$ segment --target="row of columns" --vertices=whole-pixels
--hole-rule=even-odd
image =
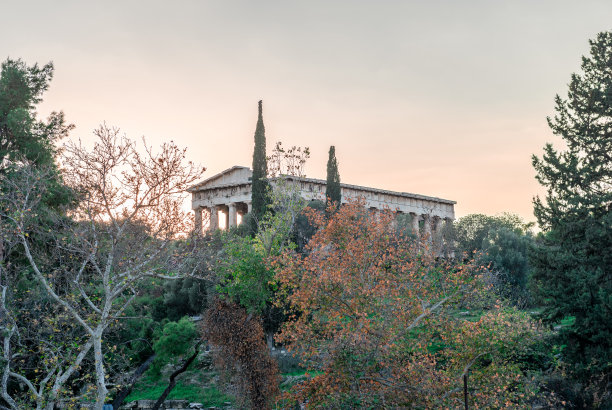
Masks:
[[[209,219],[208,230],[218,229],[220,224],[219,223],[220,210],[224,212],[226,220],[225,221],[225,227],[226,229],[234,227],[238,225],[238,215],[243,216],[251,212],[251,201],[247,202],[234,202],[227,204],[214,205],[210,207],[200,207],[194,210],[195,212],[195,226],[197,231],[201,233],[203,230],[203,212],[207,211],[209,215]]]
[[[203,232],[203,211],[207,211],[210,217],[208,229],[213,230],[219,228],[219,210],[223,210],[225,214],[225,229],[234,227],[238,225],[238,215],[243,216],[251,212],[252,202],[247,202],[234,202],[227,204],[221,204],[210,207],[200,207],[195,210],[195,227],[199,232]],[[411,216],[412,230],[417,234],[423,234],[424,237],[432,238],[432,233],[436,235],[440,232],[445,223],[451,222],[452,218],[443,218],[427,214],[419,214],[411,212]],[[423,229],[421,233],[420,221],[423,221]],[[375,208],[371,208],[372,212],[379,211]]]
[[[420,232],[420,221],[423,221],[423,235],[431,238],[432,234],[432,229],[434,234],[438,234],[442,229],[445,223],[453,222],[451,218],[442,218],[438,216],[434,216],[429,214],[418,214],[411,212],[410,214],[412,218],[412,228],[413,232],[418,233]]]
[[[445,223],[452,223],[452,218],[442,218],[442,217],[429,214],[418,214],[414,212],[410,212],[411,220],[411,225],[412,231],[416,234],[421,234],[430,238],[432,237],[432,233],[436,235],[440,233]],[[381,211],[377,208],[371,206],[370,212],[374,214]],[[423,227],[422,232],[420,222],[423,221]],[[397,213],[401,214],[404,213],[398,210]]]
[[[427,249],[438,256],[449,257],[454,257],[454,254],[449,245],[453,245],[448,240],[445,233],[445,226],[452,225],[453,218],[434,215],[427,213],[420,214],[415,212],[405,213],[398,210],[395,216],[404,214],[410,216],[409,226],[399,226],[397,216],[392,223],[395,229],[410,229],[418,239],[417,246],[420,250],[422,241],[427,243]],[[372,206],[369,210],[373,217],[377,217],[380,210]]]

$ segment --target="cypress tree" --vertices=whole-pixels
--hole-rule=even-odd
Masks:
[[[335,146],[330,146],[329,152],[329,156],[327,164],[327,171],[326,194],[326,200],[328,205],[335,204],[338,208],[341,203],[341,193],[340,178],[338,168],[338,163],[335,154]]]
[[[268,205],[270,202],[268,193],[269,185],[267,178],[267,168],[266,149],[265,130],[262,113],[262,101],[260,100],[258,104],[258,119],[254,136],[253,170],[252,181],[252,210],[253,216],[257,221],[265,214],[268,209]]]
[[[553,133],[562,137],[568,149],[560,152],[547,143],[542,158],[532,157],[538,181],[547,188],[546,201],[536,198],[534,202],[536,216],[543,232],[532,258],[534,284],[545,306],[545,317],[555,323],[566,317],[574,317],[575,324],[561,328],[559,335],[565,348],[562,354],[565,361],[571,363],[573,371],[586,378],[594,374],[609,374],[612,370],[612,324],[610,317],[612,306],[612,78],[612,32],[602,32],[591,43],[590,55],[582,59],[582,73],[571,75],[567,99],[556,96],[555,117],[547,119]]]

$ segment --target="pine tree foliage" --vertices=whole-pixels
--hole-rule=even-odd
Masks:
[[[573,364],[573,369],[583,376],[600,372],[609,373],[612,368],[612,215],[612,32],[601,32],[590,43],[590,55],[582,59],[582,72],[571,76],[567,98],[555,97],[555,118],[547,118],[553,133],[563,138],[568,149],[556,151],[550,143],[545,146],[542,158],[533,157],[537,180],[547,188],[546,199],[534,198],[535,215],[544,232],[532,259],[535,270],[533,279],[545,305],[547,318],[553,321],[569,316],[575,318],[574,325],[561,330],[561,336],[565,345],[564,358]]]
[[[42,101],[42,95],[48,88],[53,75],[53,64],[49,63],[41,67],[36,64],[28,67],[23,61],[8,59],[1,63],[0,80],[0,160],[8,156],[20,155],[39,164],[52,164],[55,152],[53,142],[67,135],[73,126],[64,123],[64,116],[62,112],[52,112],[47,122],[36,120],[35,105]]]
[[[253,163],[252,188],[252,209],[253,215],[257,221],[265,214],[268,208],[269,201],[269,183],[267,179],[268,168],[267,170],[266,148],[265,129],[263,121],[262,108],[262,101],[260,100],[258,104],[258,119],[254,136],[255,146],[254,144]]]
[[[49,168],[48,188],[43,203],[53,206],[64,204],[70,201],[70,193],[63,185],[56,166],[54,162],[56,153],[55,143],[66,136],[74,126],[65,122],[63,112],[52,112],[46,121],[42,121],[37,118],[35,107],[42,101],[42,95],[48,88],[54,72],[53,64],[49,63],[42,66],[35,64],[29,67],[21,60],[8,59],[2,62],[0,69],[0,163],[5,159],[12,161],[27,160],[37,165]],[[4,167],[1,172],[7,172],[8,167]]]
[[[335,146],[330,146],[327,167],[326,197],[329,204],[336,204],[338,207],[341,203],[341,194],[340,177],[338,169],[338,163],[335,154]]]

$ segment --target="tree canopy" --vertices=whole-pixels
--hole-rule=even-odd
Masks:
[[[526,287],[530,271],[528,255],[533,239],[530,223],[525,223],[518,215],[507,213],[494,216],[479,214],[469,214],[459,219],[454,225],[454,234],[458,250],[465,253],[465,257],[474,257],[482,264],[490,269],[494,275],[494,282],[497,294],[508,298],[514,303],[524,303],[529,302]]]
[[[504,228],[519,234],[523,234],[527,232],[531,225],[524,222],[519,216],[508,213],[504,213],[500,215],[492,216],[481,214],[470,214],[460,218],[454,225],[455,234],[458,250],[464,252],[470,255],[476,251],[482,249],[483,241],[491,230],[495,230]]]
[[[57,151],[55,143],[68,135],[74,125],[66,124],[63,112],[52,112],[46,121],[39,120],[36,115],[35,106],[42,101],[42,95],[48,89],[53,76],[54,68],[52,63],[45,64],[41,67],[37,64],[29,66],[20,59],[14,60],[10,58],[1,63],[0,78],[0,162],[6,158],[10,160],[26,160],[39,165],[47,166],[51,171],[47,177],[48,184],[43,203],[54,206],[67,203],[70,199],[69,191],[64,188],[54,162]],[[7,172],[7,168],[3,168],[3,172]]]
[[[456,308],[481,309],[485,289],[478,267],[473,261],[453,266],[451,261],[438,261],[433,252],[422,252],[422,246],[411,238],[398,233],[393,224],[394,214],[387,210],[373,217],[360,201],[343,206],[329,218],[313,210],[309,212],[313,223],[320,227],[307,246],[309,253],[299,254],[288,251],[278,260],[277,276],[293,313],[277,337],[302,358],[308,370],[317,371],[316,376],[294,388],[292,397],[312,408],[428,408],[457,407],[462,401],[461,376],[470,369],[474,406],[489,408],[516,407],[524,406],[532,393],[522,381],[523,374],[513,361],[512,352],[522,351],[537,338],[537,331],[523,313],[513,310],[489,309],[476,323],[455,318]]]
[[[540,238],[539,246],[533,257],[534,277],[540,295],[546,307],[545,317],[554,322],[566,317],[575,317],[574,325],[561,330],[562,341],[567,346],[563,354],[578,374],[609,373],[612,369],[612,324],[610,317],[612,310],[612,166],[612,32],[601,32],[590,43],[590,54],[582,58],[581,72],[571,76],[567,98],[555,97],[555,116],[547,119],[551,130],[563,139],[567,148],[559,152],[550,144],[545,145],[543,157],[532,156],[537,179],[546,189],[545,199],[534,198],[534,209],[538,222],[544,231]]]

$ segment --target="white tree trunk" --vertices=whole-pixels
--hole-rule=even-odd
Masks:
[[[106,387],[104,360],[102,349],[102,339],[103,327],[99,325],[93,336],[94,351],[97,394],[95,405],[95,410],[101,410],[105,402],[108,391]]]
[[[61,375],[59,374],[57,375],[53,386],[49,395],[48,403],[45,410],[53,410],[56,401],[60,391],[64,384],[70,377],[73,373],[80,365],[82,361],[87,354],[91,348],[93,344],[91,338],[81,349],[76,359]]]
[[[5,330],[4,341],[3,340],[4,350],[3,349],[5,365],[2,375],[2,382],[1,386],[2,390],[2,397],[8,404],[13,410],[18,410],[17,404],[8,393],[7,390],[8,381],[10,369],[10,340],[15,330],[13,326],[10,330]],[[3,290],[3,295],[4,297],[5,288]]]

